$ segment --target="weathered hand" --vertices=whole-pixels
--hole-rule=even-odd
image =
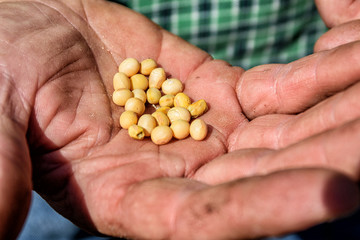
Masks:
[[[31,187],[31,167],[34,187],[53,207],[66,217],[89,231],[111,235],[147,239],[209,239],[250,238],[296,231],[347,213],[357,207],[358,195],[356,185],[349,179],[358,180],[359,96],[358,74],[360,68],[355,58],[360,46],[356,43],[333,50],[321,52],[287,65],[264,65],[245,72],[222,61],[213,60],[204,52],[163,30],[143,17],[119,5],[97,0],[77,1],[38,1],[0,2],[0,31],[1,103],[0,154],[1,167],[0,230],[1,236],[17,234],[18,228],[9,228],[10,221],[20,227],[22,223],[7,206],[25,216]],[[129,138],[126,130],[120,129],[118,119],[123,109],[111,103],[112,77],[122,59],[128,57],[153,58],[171,74],[185,82],[185,92],[193,99],[205,99],[209,104],[209,110],[202,118],[209,124],[210,132],[205,141],[196,142],[190,138],[161,146],[154,145],[150,140],[138,141]]]

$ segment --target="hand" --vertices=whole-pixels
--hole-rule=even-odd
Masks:
[[[222,61],[213,60],[204,52],[161,29],[143,17],[121,6],[103,1],[51,1],[44,0],[36,2],[0,3],[0,18],[3,23],[0,27],[1,96],[0,101],[2,113],[0,137],[2,149],[0,153],[2,175],[0,209],[2,219],[17,219],[16,226],[23,224],[11,211],[5,212],[9,205],[25,217],[27,205],[23,207],[24,195],[28,197],[31,187],[31,166],[34,187],[53,207],[66,217],[87,230],[110,235],[149,239],[202,239],[250,238],[299,230],[344,215],[358,206],[358,190],[352,180],[358,180],[358,141],[359,123],[357,74],[360,69],[355,61],[351,64],[345,62],[358,51],[359,45],[355,43],[335,50],[321,52],[287,65],[264,65],[245,72]],[[137,141],[129,138],[126,130],[120,129],[118,121],[122,109],[111,103],[112,78],[120,61],[127,57],[154,58],[173,76],[185,81],[185,92],[194,99],[204,98],[211,108],[202,118],[209,124],[210,132],[206,141],[196,142],[189,138],[158,147],[150,141]],[[14,236],[18,229],[10,228],[5,221],[0,221],[0,236]]]

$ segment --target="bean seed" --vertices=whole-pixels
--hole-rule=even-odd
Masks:
[[[168,143],[172,139],[173,135],[173,133],[170,127],[168,126],[156,126],[158,127],[154,128],[151,134],[151,139],[154,143],[158,145],[162,145]]]
[[[129,136],[135,139],[140,140],[144,139],[145,135],[144,128],[143,128],[140,126],[134,124],[129,127],[128,132]]]
[[[170,120],[170,122],[175,122],[173,121],[181,119],[186,121],[189,122],[191,118],[190,112],[185,108],[181,107],[173,107],[168,111],[167,115]]]
[[[120,126],[125,129],[127,129],[132,125],[137,124],[138,119],[137,114],[131,111],[125,111],[121,114],[120,119]]]
[[[160,111],[155,111],[152,115],[156,120],[157,121],[157,125],[162,126],[169,126],[170,122],[170,121],[166,114]]]
[[[132,91],[134,95],[134,97],[139,99],[143,102],[145,103],[147,98],[145,91],[141,89],[135,89]]]
[[[163,112],[166,116],[168,112],[168,111],[172,108],[164,106],[162,107],[160,107],[155,110],[161,112]]]
[[[205,139],[205,136],[206,138],[208,132],[208,128],[205,122],[201,119],[194,119],[190,125],[190,134],[193,139],[199,141]]]
[[[162,68],[156,68],[150,73],[149,78],[149,86],[152,88],[156,88],[160,89],[163,83],[166,79],[166,74],[164,69]]]
[[[170,128],[171,128],[173,132],[173,136],[177,139],[183,139],[187,137],[189,135],[190,131],[190,126],[189,122],[188,122],[184,120],[177,120],[173,122],[172,121]]]
[[[112,95],[113,102],[117,105],[121,106],[125,106],[126,101],[131,98],[135,95],[128,89],[118,89],[113,92],[113,97]]]
[[[133,76],[134,75],[138,72],[140,68],[140,64],[136,59],[132,58],[126,58],[119,66],[119,72],[123,72],[125,74],[129,77]]]
[[[147,101],[151,104],[158,104],[159,102],[160,97],[161,99],[161,93],[159,89],[155,88],[149,88],[147,91]]]
[[[122,88],[126,89],[130,89],[131,86],[129,77],[124,73],[123,72],[119,72],[115,74],[113,78],[113,84],[114,90],[122,89]]]
[[[159,100],[159,105],[162,107],[173,107],[174,105],[174,96],[172,95],[163,95]]]
[[[186,108],[191,104],[191,100],[190,99],[186,94],[181,92],[181,93],[176,94],[176,96],[174,98],[174,106],[177,107],[182,107]]]
[[[205,100],[202,99],[195,102],[190,105],[189,105],[187,109],[188,109],[190,113],[193,118],[197,118],[198,117],[205,113],[208,109],[208,108],[207,104]]]
[[[183,91],[183,85],[181,81],[177,79],[173,78],[171,78],[164,81],[161,88],[164,93],[165,94],[174,95],[174,96],[178,93]]]
[[[141,116],[138,121],[138,126],[141,126],[144,130],[145,136],[148,137],[150,136],[153,129],[157,126],[157,122],[155,118],[151,115],[149,114],[145,114]]]
[[[149,86],[149,83],[147,77],[142,74],[135,74],[130,78],[131,84],[131,88],[132,90],[137,89],[141,89],[145,91]]]
[[[152,71],[154,69],[157,67],[157,64],[155,60],[151,59],[146,59],[142,61],[140,65],[141,65],[140,69],[140,73],[144,75],[149,75]]]
[[[138,116],[140,116],[144,113],[145,109],[145,104],[140,99],[136,98],[133,97],[133,98],[128,99],[125,105],[125,110],[127,111],[131,111],[135,112]]]

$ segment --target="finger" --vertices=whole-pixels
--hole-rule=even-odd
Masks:
[[[339,127],[314,136],[306,139],[300,142],[282,150],[266,156],[256,164],[257,171],[265,171],[265,172],[282,169],[287,169],[297,167],[321,167],[333,169],[342,172],[355,180],[359,180],[360,176],[360,164],[359,160],[360,152],[359,144],[360,138],[360,119],[356,119]]]
[[[27,124],[31,110],[30,104],[33,99],[33,93],[36,82],[32,75],[34,68],[28,67],[32,64],[39,63],[37,58],[36,61],[25,61],[29,63],[26,67],[15,66],[14,62],[22,62],[26,59],[25,54],[17,44],[21,41],[11,41],[14,39],[22,39],[27,34],[29,29],[25,31],[16,31],[20,29],[16,22],[20,21],[17,17],[24,12],[14,8],[12,4],[8,4],[2,3],[0,9],[0,19],[7,24],[2,24],[0,28],[0,36],[1,40],[0,49],[0,121],[0,239],[16,239],[17,234],[19,233],[24,222],[30,205],[32,185],[31,172],[31,163],[26,135],[28,126]],[[26,47],[31,45],[31,41],[27,41]],[[13,34],[12,30],[18,34]]]
[[[30,161],[28,153],[24,130],[16,124],[2,115],[0,119],[0,197],[0,239],[15,239],[21,228],[25,220],[30,203],[31,197],[31,172]]]
[[[297,115],[286,115],[276,114],[259,117],[247,123],[238,126],[233,132],[229,139],[230,144],[229,149],[231,150],[247,148],[269,148],[276,149],[283,148],[316,134],[335,128],[360,117],[360,105],[359,101],[360,83],[358,83],[341,92],[328,98],[319,104]]]
[[[327,51],[317,53],[285,65],[264,65],[256,67],[245,72],[242,76],[236,88],[239,100],[245,114],[252,119],[258,116],[274,113],[298,113],[314,105],[328,96],[344,89],[357,81],[360,74],[359,59],[357,54],[360,50],[360,43],[357,42],[352,44],[344,45],[338,48]]]
[[[199,168],[196,172],[192,177],[194,179],[198,181],[204,182],[212,185],[225,183],[231,181],[242,178],[254,176],[259,175],[257,165],[258,162],[268,154],[272,154],[274,150],[262,148],[250,148],[246,149],[242,149],[227,153],[216,158]]]
[[[329,130],[317,135],[305,139],[297,143],[276,151],[268,149],[244,149],[235,151],[218,158],[199,169],[194,176],[195,179],[209,183],[215,184],[243,177],[266,174],[271,172],[288,169],[299,168],[309,168],[318,167],[336,170],[341,172],[347,175],[354,180],[360,180],[360,150],[359,146],[360,136],[360,120],[358,119],[337,127],[339,128]]]
[[[341,1],[331,0],[316,0],[317,7],[321,16],[328,27],[334,27],[334,26],[360,18],[359,9],[360,11],[360,2],[356,0],[345,0]]]
[[[317,41],[314,47],[314,51],[317,52],[327,50],[349,43],[360,40],[360,23],[359,19],[354,21],[348,22],[337,26],[331,29],[320,37]]]
[[[119,209],[119,219],[123,220],[121,227],[126,231],[126,236],[144,239],[246,239],[279,234],[304,229],[321,222],[329,220],[352,211],[357,206],[358,196],[356,185],[343,176],[334,173],[321,170],[299,170],[293,171],[281,172],[266,176],[246,179],[212,187],[194,181],[183,179],[158,179],[136,184],[129,189]]]

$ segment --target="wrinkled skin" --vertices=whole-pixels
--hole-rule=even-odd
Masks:
[[[353,211],[358,205],[358,193],[355,182],[359,179],[360,105],[359,96],[360,86],[358,82],[360,74],[358,36],[351,39],[352,43],[346,44],[346,35],[334,43],[332,37],[341,27],[335,28],[321,38],[315,48],[317,53],[286,65],[263,65],[247,71],[212,58],[204,52],[163,30],[143,17],[119,5],[97,0],[39,1],[0,1],[0,108],[1,112],[0,131],[0,239],[10,239],[16,236],[27,213],[32,187],[38,192],[61,214],[90,232],[141,239],[241,239],[280,234],[307,228],[321,222],[330,220]],[[161,146],[154,145],[150,140],[138,141],[129,138],[126,130],[120,129],[118,120],[123,109],[111,103],[112,75],[117,71],[117,65],[126,57],[155,59],[171,76],[181,79],[185,84],[185,92],[193,99],[206,99],[210,110],[202,117],[209,125],[209,135],[204,141],[196,142],[190,138]]]

